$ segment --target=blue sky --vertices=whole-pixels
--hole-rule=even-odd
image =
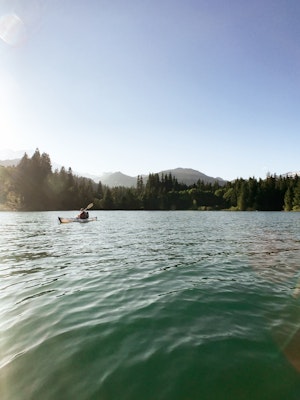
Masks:
[[[300,125],[300,2],[296,0],[254,0],[250,2],[239,0],[159,0],[0,0],[0,157],[9,154],[6,150],[33,151],[36,147],[50,155],[51,160],[75,171],[97,174],[107,171],[119,171],[132,176],[178,167],[194,168],[208,175],[228,179],[255,177],[265,177],[267,172],[280,174],[291,171],[299,171]]]

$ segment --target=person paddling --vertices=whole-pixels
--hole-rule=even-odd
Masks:
[[[82,208],[81,207],[80,212],[78,216],[78,218],[82,219],[86,219],[89,218],[89,214],[87,210]]]
[[[80,209],[80,213],[78,214],[77,218],[82,219],[88,219],[89,217],[89,212],[87,210],[93,207],[93,203],[90,203],[85,209],[83,208]]]

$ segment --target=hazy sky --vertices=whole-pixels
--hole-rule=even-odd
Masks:
[[[178,167],[193,168],[211,176],[219,176],[225,179],[256,177],[265,177],[267,172],[279,174],[300,169],[300,0],[24,0],[0,0],[0,154],[3,159],[5,149],[26,151],[36,149],[49,154],[52,161],[81,172],[99,174],[105,171],[120,171],[131,176]]]

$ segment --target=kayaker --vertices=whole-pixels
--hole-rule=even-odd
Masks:
[[[79,213],[78,218],[83,219],[87,219],[89,218],[89,214],[88,211],[84,210],[86,209],[81,208],[80,211],[80,215]]]

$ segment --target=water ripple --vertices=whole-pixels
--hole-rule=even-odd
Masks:
[[[56,213],[1,213],[0,236],[0,400],[53,399],[173,399],[195,398],[219,400],[264,398],[275,400],[300,398],[300,355],[298,350],[300,337],[300,281],[300,214],[292,213],[154,212],[94,212],[98,217],[98,223],[58,225]]]

